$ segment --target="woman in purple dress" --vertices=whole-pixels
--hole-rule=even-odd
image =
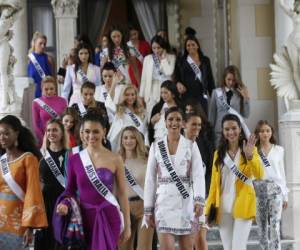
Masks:
[[[67,215],[69,208],[67,198],[76,197],[76,193],[79,193],[80,205],[84,231],[86,242],[89,250],[116,250],[118,242],[126,241],[130,236],[130,221],[129,208],[125,178],[124,164],[120,156],[109,151],[102,144],[102,140],[104,136],[104,131],[105,121],[93,109],[86,114],[82,121],[83,136],[88,148],[70,157],[68,163],[68,183],[65,191],[60,198],[64,198],[58,205],[56,210],[59,215]],[[120,206],[111,192],[115,182],[117,196]],[[122,232],[122,210],[124,217],[124,227]]]

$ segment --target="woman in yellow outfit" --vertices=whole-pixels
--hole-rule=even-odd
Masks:
[[[209,221],[214,218],[219,227],[222,243],[225,250],[246,250],[247,241],[253,220],[256,214],[256,198],[251,178],[261,179],[264,174],[255,145],[257,139],[252,134],[246,142],[241,126],[241,123],[238,117],[232,114],[226,114],[222,121],[222,136],[217,151],[215,152],[213,164],[211,184],[206,207],[206,214]]]

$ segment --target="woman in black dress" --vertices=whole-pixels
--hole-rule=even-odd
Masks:
[[[59,243],[55,241],[53,234],[52,219],[54,209],[56,201],[60,194],[64,191],[65,187],[65,178],[64,180],[65,172],[65,164],[66,158],[65,158],[67,147],[67,137],[65,133],[64,127],[60,120],[54,119],[47,123],[43,146],[42,147],[43,158],[40,162],[40,175],[42,186],[42,191],[44,200],[48,223],[48,228],[37,231],[35,238],[35,250],[59,250],[64,249]],[[60,173],[59,177],[55,177],[52,171],[58,169]],[[57,167],[53,167],[54,164]]]
[[[177,61],[175,68],[175,79],[178,91],[180,94],[182,101],[184,102],[188,99],[196,99],[201,105],[207,115],[208,103],[208,98],[211,94],[213,89],[215,88],[215,84],[210,62],[209,58],[203,54],[199,43],[196,37],[192,36],[188,36],[185,41],[184,49],[184,53],[182,57]]]

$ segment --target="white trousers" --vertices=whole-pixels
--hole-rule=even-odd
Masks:
[[[221,217],[221,221],[219,227],[219,229],[224,250],[246,250],[247,243],[252,224],[252,220],[234,219],[231,214],[226,213],[222,213]]]

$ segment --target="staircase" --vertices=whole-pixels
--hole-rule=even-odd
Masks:
[[[223,250],[223,249],[218,228],[214,227],[209,230],[207,234],[208,248],[210,250]],[[258,234],[258,229],[257,225],[253,225],[251,229],[248,241],[247,250],[259,250],[258,239],[259,239]],[[293,246],[295,241],[291,240],[281,240],[281,242],[282,250],[295,250]]]

